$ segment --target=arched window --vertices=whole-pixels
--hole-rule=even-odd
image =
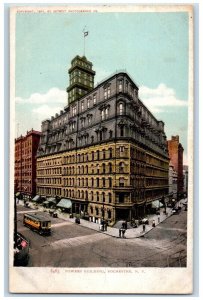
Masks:
[[[91,199],[93,202],[93,191],[91,191]]]
[[[123,115],[124,113],[124,103],[119,103],[119,115]]]
[[[88,165],[86,165],[86,174],[88,174]]]
[[[109,158],[112,158],[112,148],[109,148]]]
[[[97,150],[97,160],[99,160],[99,150]]]
[[[97,201],[99,201],[99,192],[96,192]]]
[[[103,159],[106,159],[106,153],[105,149],[102,150],[103,154]]]
[[[120,137],[123,137],[124,135],[124,125],[121,125],[119,126],[120,130]]]
[[[109,187],[112,187],[112,179],[113,178],[109,177]]]
[[[99,214],[99,210],[97,207],[95,209],[96,213],[97,216]]]
[[[108,217],[110,220],[111,216],[111,212],[112,211],[108,210]]]
[[[105,167],[105,163],[103,163],[102,166],[102,171],[104,174],[106,170]]]
[[[86,187],[88,187],[88,178],[86,178]]]
[[[78,198],[80,198],[80,189],[78,192]]]
[[[93,207],[91,205],[90,209],[90,213],[93,214]]]
[[[84,199],[84,191],[82,189],[81,194],[81,198]]]
[[[109,174],[113,173],[112,172],[112,163],[109,163]]]
[[[85,194],[85,200],[88,200],[88,191],[86,191]]]
[[[92,151],[92,160],[94,160],[94,151]]]
[[[110,193],[108,193],[109,201],[110,204],[112,201],[112,194]]]
[[[125,166],[123,162],[120,162],[119,165],[119,171],[120,173],[124,173],[124,166]]]
[[[102,192],[102,201],[105,202],[105,194],[106,193]]]
[[[97,187],[99,187],[99,178],[96,178]]]
[[[124,187],[124,183],[125,181],[123,177],[120,177],[119,180],[119,185],[120,187]]]
[[[102,184],[103,186],[101,187],[105,187],[105,178],[102,178]]]
[[[99,174],[99,164],[97,164],[97,174]]]
[[[94,178],[91,178],[91,186],[94,187]]]

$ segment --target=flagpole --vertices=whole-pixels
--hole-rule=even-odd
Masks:
[[[84,40],[84,57],[85,55],[85,39],[88,34],[88,31],[85,30],[86,26],[85,26],[83,30]]]
[[[85,55],[85,33],[84,35],[84,57]]]

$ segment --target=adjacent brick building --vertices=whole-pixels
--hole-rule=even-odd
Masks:
[[[184,150],[181,143],[179,141],[179,137],[178,135],[176,136],[172,136],[170,141],[169,139],[168,142],[168,148],[169,156],[172,166],[173,164],[174,169],[177,173],[177,190],[178,196],[182,196],[183,194],[184,187],[183,176],[183,152]]]
[[[30,198],[34,196],[36,192],[36,155],[40,139],[40,135],[41,133],[32,129],[31,131],[27,132],[26,136],[21,136],[15,139],[15,162],[14,166],[15,170],[14,176],[15,184],[15,193],[20,193],[25,199],[26,197]]]

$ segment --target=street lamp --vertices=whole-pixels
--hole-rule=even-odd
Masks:
[[[102,214],[102,231],[104,231],[104,203],[103,201]]]

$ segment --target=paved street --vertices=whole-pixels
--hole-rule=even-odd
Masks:
[[[45,237],[38,234],[23,226],[22,221],[24,211],[35,211],[18,205],[18,231],[30,240],[30,258],[28,266],[38,267],[106,267],[186,267],[187,219],[187,212],[182,209],[180,214],[171,216],[154,228],[143,237],[127,239],[117,238],[74,223],[69,220],[65,220],[58,218],[51,218],[52,222],[52,235]],[[45,214],[43,211],[41,214]]]

